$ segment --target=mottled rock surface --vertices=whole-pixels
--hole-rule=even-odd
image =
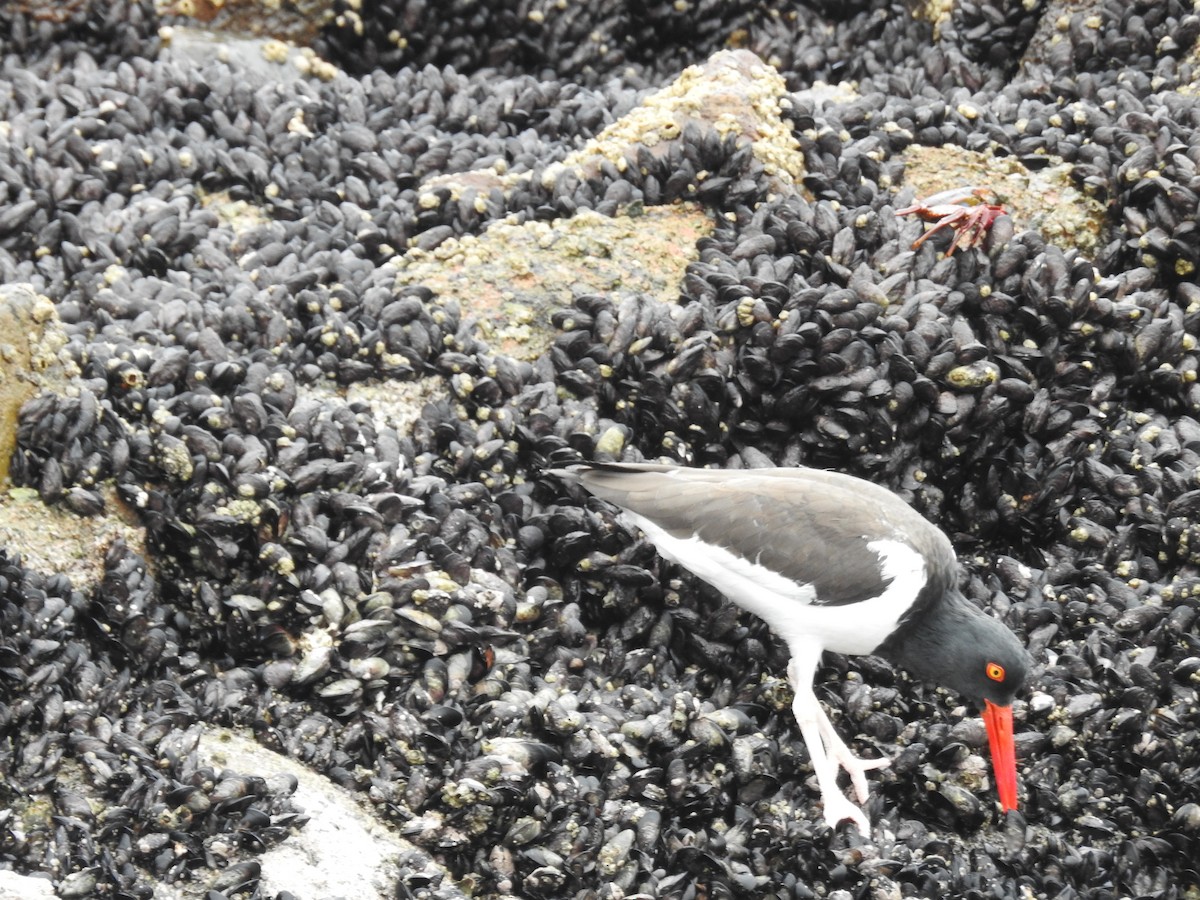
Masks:
[[[382,875],[386,896],[439,898],[804,897],[1188,898],[1197,895],[1200,552],[1200,328],[1196,9],[1180,0],[910,3],[864,0],[537,3],[380,0],[281,7],[292,20],[208,52],[188,30],[257,12],[253,3],[62,0],[0,4],[0,280],[59,321],[66,383],[40,385],[17,419],[9,470],[19,504],[40,513],[4,535],[0,564],[0,867],[50,884],[60,897],[271,896],[270,863],[316,829],[295,783],[262,760],[282,758],[354,795],[384,828],[416,847]],[[872,658],[828,658],[818,674],[818,695],[855,751],[895,760],[871,779],[871,835],[825,828],[776,638],[544,470],[582,459],[658,459],[710,466],[809,465],[853,473],[887,486],[948,532],[961,556],[963,594],[1017,632],[1038,664],[1015,710],[1022,809],[998,815],[977,710]],[[979,243],[946,256],[951,236],[895,211],[960,179],[1012,208]],[[269,757],[210,758],[203,742],[224,728],[250,735]],[[88,576],[53,548],[67,515],[97,551]],[[107,536],[116,514],[132,532]]]

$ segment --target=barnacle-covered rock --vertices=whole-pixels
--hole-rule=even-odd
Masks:
[[[482,236],[453,240],[431,252],[413,250],[400,262],[397,285],[419,284],[438,293],[436,303],[471,308],[478,326],[477,337],[487,342],[495,351],[520,360],[533,360],[542,354],[553,337],[549,316],[555,308],[569,304],[575,294],[603,294],[619,291],[639,291],[671,301],[682,270],[693,258],[695,243],[712,229],[710,219],[695,207],[647,207],[636,212],[606,217],[585,211],[572,218],[550,222],[496,223]],[[467,398],[477,392],[474,383],[464,392]]]
[[[384,896],[588,896],[1169,894],[1188,891],[1194,820],[1189,801],[1196,665],[1198,409],[1194,48],[1200,21],[1186,2],[1065,4],[966,0],[911,9],[871,2],[455,4],[432,16],[415,0],[321,6],[323,67],[189,54],[146,2],[9,4],[0,9],[5,91],[0,91],[0,274],[50,303],[62,328],[56,355],[79,379],[31,398],[18,419],[11,474],[23,503],[46,503],[103,546],[91,581],[48,554],[57,519],[8,531],[0,578],[0,716],[5,736],[2,868],[44,873],[61,893],[143,896],[157,888],[232,893],[270,890],[271,855],[314,826],[292,801],[301,779],[202,756],[215,727],[251,728],[255,744],[369,800],[375,812],[412,841],[382,879]],[[1016,709],[1022,812],[994,819],[974,711],[869,659],[827,659],[818,677],[824,701],[855,749],[894,758],[873,783],[869,842],[822,826],[776,637],[667,561],[609,509],[541,475],[572,460],[661,458],[710,466],[812,465],[854,472],[898,492],[952,535],[964,565],[963,592],[1021,633],[1041,668]],[[971,184],[1005,207],[982,242],[945,258],[895,208],[939,189]],[[132,516],[146,539],[109,540],[109,514]],[[193,5],[216,23],[243,3]]]
[[[62,352],[67,340],[53,302],[48,297],[38,294],[29,284],[7,284],[0,288],[0,359],[3,363],[0,379],[0,483],[7,483],[10,459],[16,446],[17,417],[21,406],[41,390],[63,391],[78,370],[70,356]]]

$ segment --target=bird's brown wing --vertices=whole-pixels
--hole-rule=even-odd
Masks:
[[[893,494],[861,479],[812,469],[764,470],[706,470],[640,466],[576,469],[573,474],[591,493],[648,519],[679,539],[697,538],[815,589],[817,603],[825,605],[849,604],[880,595],[889,584],[878,549],[870,546],[875,541],[900,541],[933,560],[935,565],[953,567],[953,555],[942,533]]]

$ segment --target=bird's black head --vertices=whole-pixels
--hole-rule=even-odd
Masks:
[[[1009,706],[1027,678],[1030,662],[1028,654],[1011,631],[1004,624],[980,611],[956,591],[947,593],[941,602],[932,604],[901,629],[879,649],[879,653],[920,678],[942,685],[964,696],[982,708],[985,700],[999,706]]]
[[[960,666],[955,671],[956,679],[947,678],[944,684],[982,706],[982,701],[987,700],[999,706],[1011,705],[1013,698],[1023,686],[1028,674],[1029,656],[1010,630],[998,620],[982,614],[972,621],[969,631],[970,641],[961,647]]]

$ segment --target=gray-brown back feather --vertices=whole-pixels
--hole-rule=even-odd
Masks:
[[[674,536],[684,539],[696,536],[816,589],[818,603],[832,605],[852,603],[879,595],[889,582],[881,577],[879,554],[867,545],[876,540],[903,541],[927,558],[929,578],[953,587],[955,560],[950,542],[940,531],[888,490],[851,476],[811,469],[708,470],[649,464],[599,464],[555,472],[577,482],[596,496],[649,519]]]

